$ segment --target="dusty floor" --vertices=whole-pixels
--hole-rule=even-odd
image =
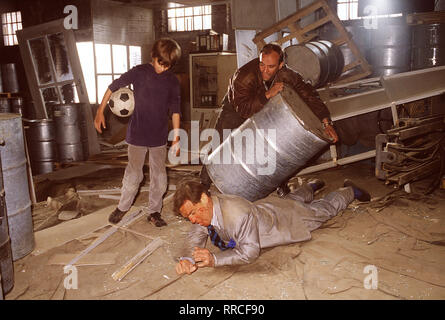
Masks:
[[[324,171],[311,175],[324,179],[328,185],[316,196],[320,197],[342,185],[343,179],[347,177],[368,188],[375,200],[368,204],[353,203],[343,212],[312,233],[311,241],[264,250],[258,260],[250,265],[202,269],[189,276],[177,277],[174,269],[176,256],[191,223],[172,214],[172,203],[167,201],[162,212],[169,226],[155,229],[143,216],[127,227],[119,229],[88,254],[97,260],[89,265],[78,265],[78,288],[66,290],[63,283],[69,274],[64,273],[63,265],[52,265],[53,260],[65,253],[73,257],[105,233],[113,229],[107,222],[108,215],[117,204],[117,200],[100,198],[96,195],[81,195],[76,204],[81,204],[82,214],[79,218],[64,222],[57,219],[57,215],[51,214],[45,203],[45,193],[63,202],[65,192],[71,187],[82,190],[119,188],[124,168],[109,167],[77,177],[39,181],[37,192],[41,202],[34,211],[34,225],[39,224],[41,229],[35,232],[36,248],[32,253],[14,263],[15,273],[15,286],[5,299],[251,299],[445,299],[445,190],[437,190],[431,196],[423,196],[422,191],[429,181],[413,183],[411,195],[393,188],[374,178],[374,168],[370,162],[363,162]],[[163,244],[119,282],[110,276],[157,237],[163,240]],[[364,289],[364,282],[369,273],[364,273],[364,267],[374,265],[377,272],[377,289]],[[174,185],[176,181],[185,175],[197,175],[197,169],[184,171],[169,170],[169,184]],[[147,192],[141,192],[135,201],[134,212],[146,204]],[[174,192],[169,191],[166,197]]]

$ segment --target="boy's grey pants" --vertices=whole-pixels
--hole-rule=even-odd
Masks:
[[[149,152],[149,175],[150,181],[149,192],[148,213],[161,212],[162,206],[162,198],[167,189],[167,177],[165,164],[167,152],[166,145],[155,147],[136,146],[129,144],[128,147],[128,162],[122,182],[121,195],[120,200],[118,205],[118,209],[125,212],[129,210],[139,189],[139,186],[144,177],[143,168],[147,151]]]
[[[337,215],[342,210],[346,208],[354,199],[354,193],[352,187],[344,187],[329,193],[323,199],[313,200],[313,189],[307,184],[303,184],[302,186],[287,195],[286,197],[300,202],[301,205],[310,210],[302,210],[300,214],[303,221],[309,230],[312,231],[321,226],[324,222]]]

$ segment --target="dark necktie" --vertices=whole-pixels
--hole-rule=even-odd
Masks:
[[[236,242],[232,239],[231,238],[228,244],[227,244],[221,239],[215,229],[212,225],[210,225],[206,228],[208,229],[208,233],[213,244],[218,247],[223,251],[229,248],[233,248],[236,246]]]

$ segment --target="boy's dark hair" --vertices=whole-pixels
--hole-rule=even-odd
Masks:
[[[151,55],[153,59],[157,58],[160,65],[167,67],[173,67],[181,57],[181,49],[178,43],[174,40],[170,38],[160,38],[155,42],[153,46]]]
[[[277,53],[279,56],[279,63],[285,61],[285,52],[284,52],[279,44],[275,42],[272,42],[267,44],[261,49],[260,54],[269,54],[273,52],[273,51]]]
[[[174,196],[174,200],[173,209],[176,214],[181,215],[179,210],[182,205],[188,200],[195,204],[199,202],[201,198],[202,193],[204,193],[208,196],[211,196],[207,188],[197,180],[188,179],[186,180],[182,180],[177,184],[177,188]]]

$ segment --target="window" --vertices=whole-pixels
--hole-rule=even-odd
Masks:
[[[105,92],[111,82],[133,67],[142,63],[140,46],[132,46],[108,44],[102,44],[96,43],[93,49],[93,42],[78,42],[77,47],[79,56],[90,102],[91,103],[100,103]]]
[[[168,18],[168,32],[202,30],[211,29],[211,6],[207,5],[190,7],[183,7],[178,4],[174,3],[169,3],[170,8],[167,12]]]
[[[337,3],[337,14],[340,20],[347,20],[358,19],[358,0],[338,0]]]
[[[18,12],[14,12],[6,13],[2,14],[2,25],[4,45],[7,46],[13,46],[18,44],[16,34],[16,30],[22,30],[22,24],[21,11],[16,11]]]
[[[347,20],[362,19],[379,18],[398,17],[402,16],[402,13],[392,14],[378,15],[371,15],[360,17],[358,15],[358,0],[338,0],[337,3],[337,14],[340,20]]]

